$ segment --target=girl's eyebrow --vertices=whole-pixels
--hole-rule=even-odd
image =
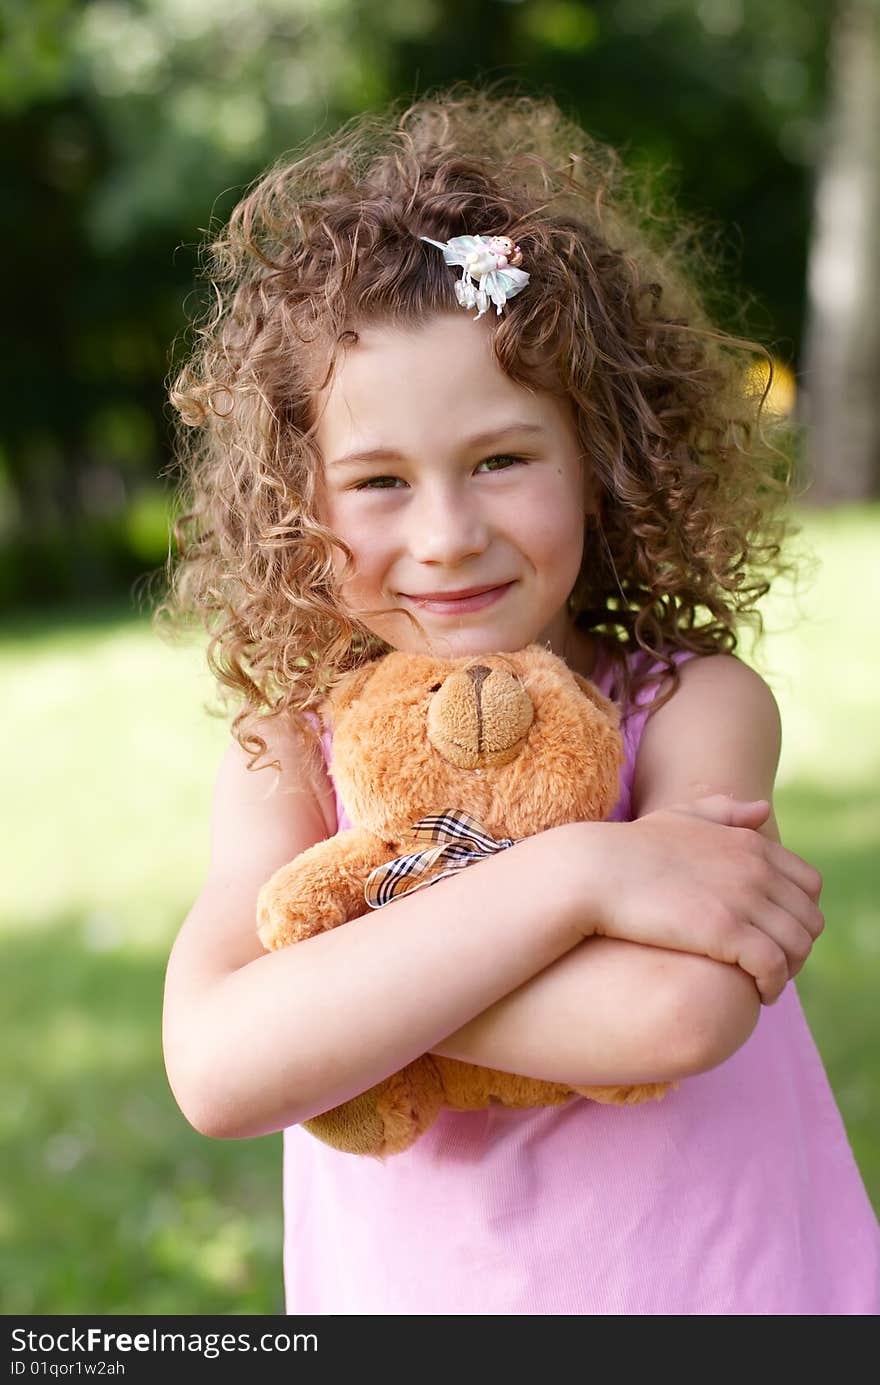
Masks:
[[[533,435],[542,434],[547,430],[541,425],[524,422],[513,422],[498,428],[494,428],[473,436],[461,444],[466,451],[490,445],[511,434],[521,435],[526,434]],[[394,449],[381,446],[367,450],[355,450],[327,463],[327,469],[371,461],[403,461],[407,460],[404,454]]]

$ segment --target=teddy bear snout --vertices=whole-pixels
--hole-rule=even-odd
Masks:
[[[473,769],[504,764],[514,759],[534,718],[533,704],[519,678],[507,668],[491,668],[484,664],[476,664],[453,672],[443,682],[428,706],[427,731],[429,741],[443,757],[458,768]]]

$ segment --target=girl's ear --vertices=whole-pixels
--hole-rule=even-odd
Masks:
[[[338,718],[363,691],[370,680],[380,661],[376,659],[344,675],[333,687],[328,694],[325,704],[325,710],[330,723],[334,725]]]
[[[620,711],[618,705],[607,698],[590,682],[581,675],[575,673],[571,674],[580,688],[590,701],[603,712],[615,728],[619,728],[620,720]]]

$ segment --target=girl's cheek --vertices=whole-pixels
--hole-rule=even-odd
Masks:
[[[348,546],[355,554],[364,547],[363,534],[363,525],[356,524],[344,499],[332,498],[322,506],[319,515],[320,520],[334,535]],[[344,555],[336,548],[333,562],[341,567],[344,563]]]

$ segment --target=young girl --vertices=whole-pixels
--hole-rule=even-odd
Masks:
[[[878,1229],[793,984],[823,925],[818,872],[781,844],[770,804],[781,739],[777,705],[763,680],[735,656],[736,628],[778,570],[787,489],[745,369],[754,345],[713,330],[682,267],[684,240],[660,235],[614,155],[567,122],[552,103],[458,88],[387,116],[363,118],[257,181],[212,249],[213,310],[174,389],[189,502],[169,607],[204,615],[217,677],[244,700],[216,784],[209,877],[177,937],[167,971],[163,1040],[169,1080],[185,1117],[205,1135],[238,1139],[283,1131],[286,1311],[325,1314],[868,1314],[880,1307]],[[393,649],[467,657],[520,648],[541,641],[620,704],[627,756],[610,820],[551,829],[310,941],[267,954],[256,937],[255,898],[268,876],[310,845],[352,825],[333,787],[331,732],[316,721],[322,699],[341,674]],[[574,1085],[680,1080],[662,1101],[621,1108],[581,1100],[533,1110],[446,1111],[410,1149],[383,1162],[329,1149],[300,1126],[429,1052]]]

